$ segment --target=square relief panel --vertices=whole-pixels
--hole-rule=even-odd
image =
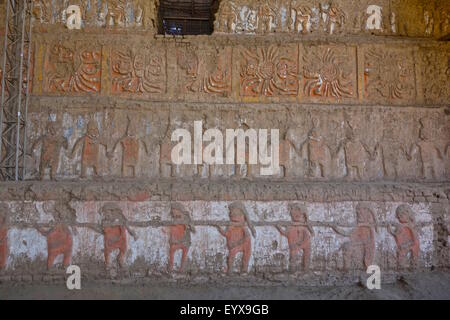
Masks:
[[[301,85],[302,95],[306,101],[317,102],[329,102],[353,100],[357,97],[357,81],[356,58],[356,48],[354,47],[325,45],[321,46],[300,46],[301,80]]]
[[[210,45],[198,46],[187,44],[176,47],[177,77],[177,91],[180,96],[189,99],[210,99],[225,98],[230,96],[232,87],[232,47],[217,47]]]
[[[298,67],[298,49],[297,45],[290,45],[280,46],[271,44],[263,47],[242,47],[240,51],[240,93],[241,97],[256,97],[260,98],[281,97],[286,97],[297,98],[299,86],[298,81],[299,74]]]
[[[53,42],[47,46],[44,67],[44,79],[43,90],[45,93],[64,94],[88,94],[99,93],[101,88],[101,60],[102,52],[101,45],[84,41],[79,41],[73,42],[67,41]]]
[[[111,86],[112,93],[126,96],[145,97],[149,98],[160,95],[165,93],[167,85],[166,82],[166,47],[144,46],[137,46],[129,44],[111,47],[110,58]]]
[[[399,104],[414,103],[416,96],[416,81],[415,66],[412,49],[398,47],[394,48],[379,45],[381,46],[371,46],[367,47],[362,50],[363,70],[363,80],[364,100],[373,103]]]

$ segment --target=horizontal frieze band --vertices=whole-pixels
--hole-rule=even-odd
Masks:
[[[414,203],[419,202],[448,204],[450,197],[450,183],[329,183],[266,181],[205,181],[200,179],[188,181],[168,179],[155,181],[147,180],[128,181],[124,180],[99,182],[91,181],[61,182],[4,182],[0,182],[0,198],[4,201],[39,201],[56,200],[67,196],[80,201],[193,201],[197,200],[208,201],[248,200],[261,201],[284,201],[293,200],[315,202],[358,201],[368,201],[391,202],[401,201]]]

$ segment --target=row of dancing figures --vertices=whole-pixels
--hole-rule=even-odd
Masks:
[[[94,177],[99,176],[99,165],[101,157],[101,147],[106,151],[106,155],[108,159],[112,159],[117,148],[120,144],[122,151],[121,172],[124,177],[128,176],[135,177],[142,145],[146,155],[149,155],[149,150],[145,141],[138,137],[136,126],[128,117],[128,122],[124,133],[115,143],[112,150],[108,151],[106,139],[100,135],[98,125],[94,120],[88,121],[86,133],[77,140],[69,153],[72,160],[78,152],[81,152],[81,167],[80,178],[86,178],[89,176],[88,171],[92,170]],[[67,139],[59,132],[61,128],[54,122],[49,122],[46,127],[46,132],[33,143],[31,150],[33,152],[41,144],[41,153],[39,165],[39,173],[41,181],[45,179],[46,170],[49,170],[49,175],[51,180],[55,179],[57,174],[60,158],[60,154],[63,149],[69,149],[69,144]]]
[[[112,264],[111,257],[113,252],[118,251],[117,260],[119,266],[124,267],[128,247],[127,232],[137,241],[137,236],[131,227],[142,227],[155,226],[153,222],[129,222],[117,203],[105,203],[101,209],[101,224],[76,222],[76,211],[65,201],[58,201],[52,211],[53,221],[44,225],[21,225],[25,228],[35,228],[46,238],[48,254],[47,265],[49,269],[54,265],[57,257],[62,255],[65,268],[71,264],[73,245],[73,235],[77,235],[79,227],[88,228],[103,235],[105,264],[107,268]],[[349,239],[341,246],[345,270],[362,263],[366,268],[373,263],[375,252],[375,235],[378,231],[373,209],[364,204],[357,204],[356,209],[356,226],[343,228],[333,225],[329,225],[336,233]],[[229,213],[230,223],[226,226],[215,226],[220,234],[226,239],[228,254],[225,271],[231,273],[238,254],[242,254],[241,273],[247,273],[252,251],[252,236],[256,238],[256,232],[243,203],[238,201],[229,204]],[[286,237],[289,249],[289,270],[296,271],[300,266],[305,270],[309,269],[311,256],[311,242],[315,234],[308,217],[306,206],[292,203],[289,207],[292,222],[275,225],[281,236]],[[397,247],[397,259],[399,268],[407,267],[409,256],[410,266],[416,266],[420,251],[419,239],[414,218],[414,214],[408,205],[399,205],[396,210],[396,216],[399,223],[386,225],[388,232],[394,237]],[[168,272],[174,271],[174,260],[176,252],[181,250],[181,261],[178,271],[183,271],[191,244],[191,234],[197,232],[189,214],[181,203],[172,203],[170,210],[172,221],[162,224],[163,231],[168,234],[169,250]],[[0,268],[5,268],[8,255],[8,232],[10,225],[8,217],[9,207],[4,203],[0,203]]]

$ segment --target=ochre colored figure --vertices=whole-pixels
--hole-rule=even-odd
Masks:
[[[251,238],[248,230],[249,228],[253,236],[256,236],[256,231],[252,225],[244,205],[240,202],[234,202],[229,207],[229,213],[231,224],[224,231],[221,227],[217,227],[218,231],[227,239],[227,247],[229,252],[227,262],[227,267],[225,272],[231,273],[234,260],[237,254],[243,252],[241,272],[248,272],[248,266],[251,254]]]
[[[314,229],[309,225],[307,211],[306,207],[299,205],[290,205],[290,213],[292,221],[292,224],[285,228],[278,226],[277,227],[281,235],[287,237],[288,241],[290,255],[289,258],[289,269],[292,271],[297,270],[296,263],[302,251],[303,253],[303,267],[305,271],[309,268],[311,249],[311,236],[314,236]]]
[[[400,205],[396,210],[396,216],[400,224],[393,228],[390,224],[388,227],[388,231],[394,236],[397,246],[397,257],[398,267],[401,268],[406,267],[407,264],[408,254],[410,254],[411,266],[416,266],[418,260],[420,248],[419,239],[417,233],[415,229],[416,227],[415,223],[414,214],[408,205]]]
[[[47,246],[48,250],[47,267],[49,269],[53,267],[55,259],[60,255],[63,255],[63,265],[66,269],[71,264],[73,244],[72,234],[77,232],[74,226],[76,223],[76,211],[66,202],[62,201],[56,204],[53,214],[54,220],[49,227],[42,227],[38,228],[38,231],[47,238]]]
[[[116,203],[107,203],[102,207],[101,212],[102,215],[101,228],[93,227],[93,229],[104,235],[104,250],[105,264],[107,268],[110,266],[110,256],[112,252],[119,250],[118,261],[120,267],[124,267],[125,255],[127,251],[127,231],[132,235],[135,240],[137,239],[135,233],[127,226],[128,222],[125,216],[123,215],[122,210]]]
[[[111,21],[114,26],[121,26],[125,23],[126,13],[126,7],[127,5],[125,0],[110,0],[107,2],[108,8],[108,10],[105,18],[107,26],[111,24]]]
[[[4,203],[0,203],[0,269],[1,269],[5,268],[9,252],[8,243],[8,226],[9,210],[8,206]]]
[[[334,6],[331,6],[328,12],[329,18],[328,16],[327,27],[327,31],[332,35],[336,27],[338,27],[341,29],[344,25],[346,18],[345,13],[340,9]]]
[[[264,33],[272,31],[271,30],[271,24],[274,19],[275,21],[275,15],[274,11],[267,2],[259,6],[258,13],[258,17],[259,23],[258,21],[260,32]]]
[[[168,227],[164,230],[169,234],[169,263],[168,268],[169,272],[173,271],[174,263],[174,255],[177,250],[182,250],[182,254],[180,267],[180,271],[184,270],[185,261],[191,244],[191,232],[195,232],[195,227],[191,223],[189,214],[182,205],[178,203],[174,203],[171,207],[171,215],[173,219],[173,224]]]
[[[318,168],[319,174],[319,178],[323,178],[328,176],[329,154],[329,148],[326,143],[323,136],[319,133],[318,120],[313,120],[313,127],[310,132],[308,139],[308,152],[310,167],[310,175],[315,177],[316,175],[314,171]]]
[[[344,149],[345,154],[346,172],[346,178],[353,180],[361,180],[365,174],[366,164],[370,161],[375,160],[378,153],[379,145],[375,146],[373,153],[368,146],[363,142],[357,138],[354,126],[347,120],[346,137],[343,143],[338,146],[338,152],[342,146]]]
[[[375,217],[371,208],[362,204],[358,204],[356,208],[357,222],[357,226],[352,230],[348,232],[337,226],[332,226],[335,232],[341,235],[349,237],[350,241],[344,243],[343,248],[344,268],[348,269],[353,265],[360,265],[362,261],[366,268],[374,263],[373,262],[375,251],[375,233],[377,230]]]
[[[226,2],[220,7],[218,17],[218,31],[221,32],[226,32],[231,33],[233,30],[233,25],[235,22],[237,16],[231,3],[230,2]]]
[[[291,23],[293,23],[294,27],[294,32],[299,32],[300,27],[301,25],[301,33],[306,34],[309,30],[308,25],[310,21],[312,12],[311,8],[307,6],[303,6],[303,4],[298,4],[295,6],[290,8],[295,12],[295,19],[292,15],[291,19]]]
[[[106,148],[106,144],[101,141],[99,130],[97,125],[95,121],[90,121],[87,126],[87,133],[76,141],[72,150],[72,157],[73,157],[79,146],[82,145],[81,166],[81,177],[83,178],[87,177],[87,172],[88,168],[92,168],[95,176],[97,176],[99,171],[99,159],[100,145],[102,145]]]
[[[410,150],[407,153],[407,159],[411,160],[414,155],[419,152],[422,165],[422,179],[438,179],[440,175],[444,171],[442,166],[444,161],[446,152],[442,152],[440,148],[438,147],[432,131],[435,127],[433,120],[424,118],[426,119],[420,119],[419,141],[411,146]]]
[[[33,151],[39,143],[42,143],[39,169],[40,179],[43,180],[45,176],[45,171],[48,167],[50,170],[50,179],[53,180],[56,176],[59,162],[59,158],[60,154],[62,148],[67,149],[68,147],[68,142],[66,138],[61,135],[58,131],[55,122],[49,122],[46,129],[46,133],[35,141],[32,146]]]
[[[148,149],[145,141],[137,137],[137,131],[135,126],[131,124],[129,119],[125,135],[115,143],[112,152],[107,156],[111,157],[114,152],[119,144],[122,146],[122,176],[124,177],[128,175],[127,173],[129,169],[131,172],[131,177],[136,177],[136,171],[139,161],[140,147],[140,143],[142,143],[144,147],[146,154],[148,154]]]

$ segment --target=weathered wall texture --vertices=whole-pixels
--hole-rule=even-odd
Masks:
[[[33,93],[29,110],[26,184],[0,183],[0,280],[51,280],[65,274],[61,265],[78,264],[86,274],[101,278],[154,277],[192,281],[223,280],[225,272],[235,273],[235,281],[294,281],[314,284],[356,280],[368,265],[376,264],[392,278],[413,270],[449,267],[450,189],[450,44],[435,40],[448,34],[449,5],[447,1],[222,1],[217,12],[214,36],[178,37],[156,36],[157,1],[58,1],[41,1],[36,1],[33,41]],[[202,120],[204,129],[280,129],[280,174],[261,177],[259,165],[173,165],[171,133],[181,127],[193,132],[194,121]],[[74,4],[81,8],[81,30],[68,30],[65,8]]]

